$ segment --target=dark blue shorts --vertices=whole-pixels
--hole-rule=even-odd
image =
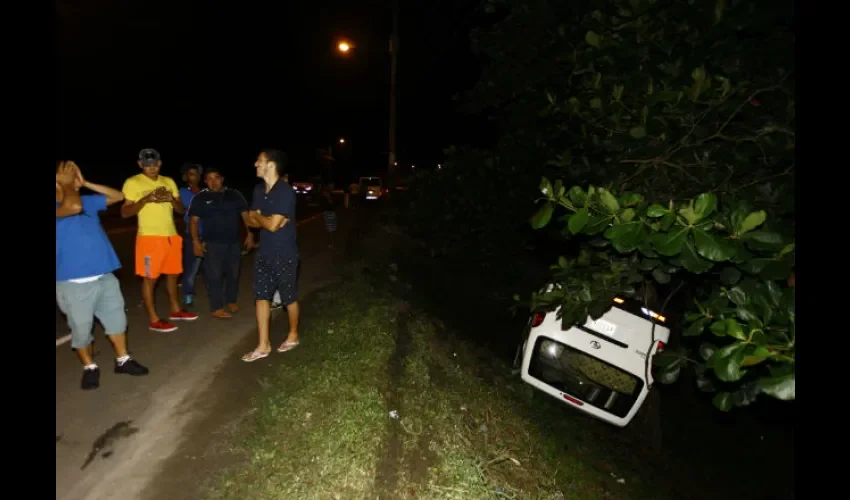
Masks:
[[[254,294],[255,300],[261,300],[272,301],[276,291],[280,292],[282,305],[286,306],[297,301],[297,272],[299,262],[298,258],[287,258],[277,255],[268,256],[257,253],[254,265]]]

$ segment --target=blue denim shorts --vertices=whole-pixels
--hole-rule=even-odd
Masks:
[[[56,282],[56,292],[57,302],[61,311],[66,315],[72,336],[71,345],[74,349],[86,348],[93,340],[92,334],[95,317],[103,324],[106,335],[120,334],[125,332],[127,328],[127,320],[124,300],[118,279],[111,273],[107,273],[96,280],[87,283],[61,282]]]

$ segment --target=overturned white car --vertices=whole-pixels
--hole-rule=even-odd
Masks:
[[[617,297],[609,311],[595,321],[590,318],[583,324],[564,328],[556,312],[532,314],[527,329],[527,337],[518,349],[515,364],[525,382],[570,406],[619,427],[624,427],[633,419],[643,403],[652,384],[651,364],[653,356],[662,352],[669,338],[669,329],[664,326],[666,318],[648,309],[639,301]]]

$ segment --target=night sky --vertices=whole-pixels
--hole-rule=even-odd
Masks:
[[[135,157],[140,148],[153,147],[161,151],[166,175],[174,175],[185,160],[221,167],[230,179],[251,180],[255,155],[262,147],[277,147],[289,153],[295,171],[311,169],[316,149],[345,136],[349,169],[362,171],[385,168],[388,145],[390,0],[303,2],[235,2],[140,0],[58,0],[57,4],[57,156],[76,160],[86,170],[103,177],[104,182],[117,183],[136,172]],[[475,140],[478,119],[457,114],[451,97],[475,84],[479,65],[469,49],[469,30],[475,22],[476,2],[463,0],[400,0],[398,154],[401,162],[439,162],[444,146]],[[345,58],[334,50],[339,38],[351,39],[358,48]]]

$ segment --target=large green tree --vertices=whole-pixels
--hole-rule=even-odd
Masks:
[[[439,224],[428,230],[448,235],[446,248],[478,248],[488,240],[501,251],[524,234],[519,226],[541,176],[560,180],[539,185],[546,201],[533,220],[534,227],[545,227],[554,216],[562,225],[558,233],[581,244],[582,253],[561,258],[554,274],[555,291],[532,297],[532,306],[561,307],[570,321],[601,312],[616,292],[648,297],[659,283],[662,290],[681,290],[698,300],[688,318],[687,335],[715,335],[715,340],[692,344],[695,352],[675,351],[662,358],[662,381],[671,382],[688,363],[696,367],[701,389],[721,391],[714,401],[722,409],[750,403],[759,393],[792,400],[794,383],[793,294],[785,284],[793,265],[793,192],[795,130],[793,5],[790,1],[594,0],[567,2],[536,0],[491,0],[481,5],[491,22],[473,34],[473,44],[484,64],[480,83],[460,100],[470,111],[486,114],[500,134],[498,144],[490,151],[453,149],[447,169],[421,183],[435,199],[419,196],[418,210],[440,212]]]

